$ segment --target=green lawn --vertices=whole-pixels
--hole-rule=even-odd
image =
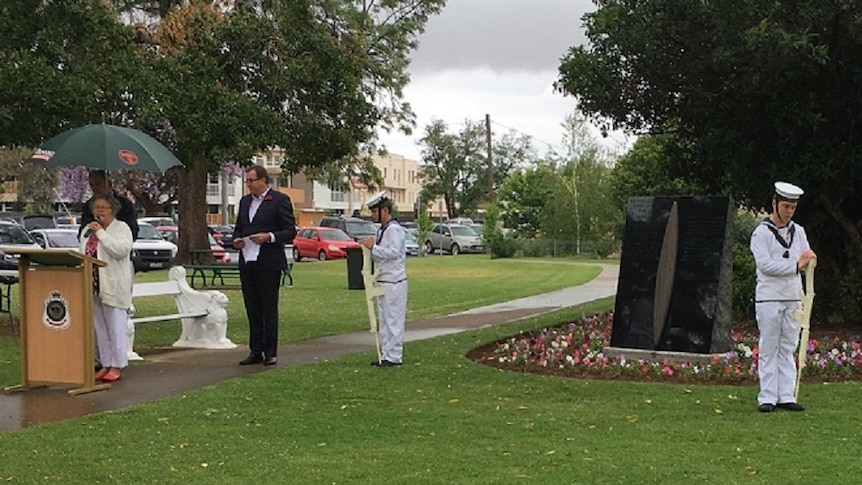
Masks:
[[[278,368],[132,408],[0,434],[0,480],[10,483],[177,483],[245,484],[257,482],[309,484],[368,483],[404,484],[495,483],[781,483],[850,482],[862,471],[858,383],[804,386],[801,399],[809,408],[805,413],[756,413],[754,386],[686,385],[577,380],[500,371],[468,361],[463,355],[476,346],[511,335],[613,308],[612,297],[593,303],[526,320],[407,344],[410,362],[401,368],[379,369],[366,365],[373,351],[351,355],[318,364]],[[424,262],[411,260],[411,279],[424,267],[433,281],[431,266],[449,264],[460,257]],[[491,271],[496,262],[478,259],[461,264],[475,265],[475,272]],[[326,266],[309,264],[297,273],[323,271]],[[418,298],[412,310],[429,315]],[[514,272],[515,265],[532,266],[514,262],[500,263]],[[311,284],[315,277],[308,275],[297,284]],[[347,286],[339,273],[337,286]],[[563,272],[557,265],[539,265]]]
[[[555,290],[580,284],[594,278],[601,269],[596,266],[573,266],[571,260],[549,265],[546,261],[494,260],[482,255],[460,255],[456,257],[408,258],[409,293],[408,321],[414,321]],[[293,271],[295,286],[282,288],[280,304],[280,339],[284,342],[366,330],[369,326],[364,291],[347,289],[347,267],[344,260],[304,262],[295,265]],[[180,336],[180,323],[175,321],[136,325],[135,350],[170,346]],[[20,383],[20,356],[17,337],[0,335],[0,384],[7,385]],[[230,297],[228,336],[236,345],[245,346],[249,337],[241,291],[224,291]],[[151,297],[136,300],[137,317],[176,312],[172,297]],[[137,282],[167,280],[167,270],[137,274]],[[13,313],[18,316],[17,285],[13,289]]]
[[[313,365],[279,368],[133,408],[0,434],[0,479],[12,483],[198,483],[239,484],[261,481],[310,484],[355,483],[426,484],[459,483],[803,483],[834,481],[851,482],[862,466],[857,459],[862,449],[857,431],[862,423],[856,405],[860,389],[857,384],[834,384],[804,389],[804,400],[810,409],[804,413],[756,413],[754,386],[693,386],[565,379],[500,371],[467,361],[463,355],[474,346],[517,332],[611,308],[611,299],[524,321],[407,344],[411,363],[395,370],[368,367],[369,352]]]

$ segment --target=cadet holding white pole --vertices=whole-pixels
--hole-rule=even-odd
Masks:
[[[392,215],[392,201],[387,197],[386,192],[380,192],[372,197],[367,204],[371,212],[374,222],[379,222],[381,226],[375,237],[366,237],[359,242],[371,251],[371,256],[374,262],[378,264],[377,285],[386,289],[378,298],[378,312],[380,317],[379,334],[382,341],[382,358],[370,364],[380,367],[393,367],[402,365],[403,351],[403,344],[407,306],[408,289],[406,267],[405,230]]]
[[[758,411],[771,412],[777,409],[793,411],[804,411],[804,407],[795,401],[797,370],[794,355],[800,336],[800,322],[794,317],[801,307],[802,281],[800,275],[817,256],[810,248],[804,228],[791,220],[803,191],[800,187],[784,182],[776,182],[772,203],[772,213],[755,227],[751,237],[750,248],[755,260],[757,278],[755,304],[757,324],[760,333],[758,363],[760,390],[758,396]]]

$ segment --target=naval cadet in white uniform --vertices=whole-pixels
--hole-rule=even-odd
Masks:
[[[804,411],[804,407],[793,400],[797,374],[794,352],[799,342],[801,325],[794,317],[794,311],[801,307],[802,279],[800,275],[816,255],[810,248],[804,228],[792,221],[798,202],[803,190],[795,185],[784,182],[775,182],[771,214],[756,226],[751,237],[750,248],[756,263],[756,287],[755,304],[757,325],[760,333],[759,342],[758,369],[760,389],[758,395],[758,411],[771,412],[777,409],[793,411]]]
[[[372,365],[380,367],[393,367],[402,365],[403,353],[403,345],[408,295],[408,286],[406,270],[405,230],[392,215],[392,203],[385,191],[374,195],[367,203],[374,221],[381,224],[375,237],[364,238],[361,243],[371,250],[372,260],[378,264],[377,283],[385,289],[385,293],[377,299],[380,318],[379,333],[382,343],[381,360],[371,362]]]

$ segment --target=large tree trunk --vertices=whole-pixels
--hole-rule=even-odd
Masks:
[[[846,237],[846,243],[852,253],[857,254],[862,254],[862,236],[856,223],[841,210],[838,204],[832,201],[831,198],[821,193],[818,195],[818,199],[822,206],[833,219],[837,225],[843,229]]]
[[[819,312],[818,304],[814,305],[815,314],[825,314],[830,321],[857,325],[862,317],[862,272],[860,268],[862,262],[862,235],[856,222],[842,210],[839,203],[828,194],[820,193],[817,198],[823,211],[831,217],[836,227],[840,228],[842,237],[824,240],[820,237],[820,247],[812,248],[818,253],[817,278],[819,284],[816,291],[825,312]],[[809,235],[809,239],[816,238],[820,235]]]
[[[179,246],[176,264],[187,264],[191,260],[189,250],[193,249],[202,250],[210,248],[207,235],[206,214],[206,189],[207,175],[205,163],[189,163],[187,167],[179,172],[178,198],[179,210],[179,219],[178,224],[180,237],[178,241]]]

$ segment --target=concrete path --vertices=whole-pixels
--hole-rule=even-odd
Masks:
[[[248,349],[244,346],[230,350],[170,349],[144,354],[145,362],[128,367],[124,373],[124,379],[114,384],[111,389],[72,397],[67,395],[66,389],[57,387],[40,388],[13,394],[0,394],[0,432],[127,407],[139,403],[166,397],[226,380],[280,367],[319,362],[347,354],[375,349],[375,342],[372,333],[364,331],[283,344],[279,349],[279,363],[276,367],[252,366],[237,366],[238,361],[247,355]],[[584,303],[615,294],[619,265],[601,265],[603,269],[599,276],[586,284],[549,293],[474,309],[442,317],[408,323],[405,336],[407,342],[475,329],[528,317]]]

